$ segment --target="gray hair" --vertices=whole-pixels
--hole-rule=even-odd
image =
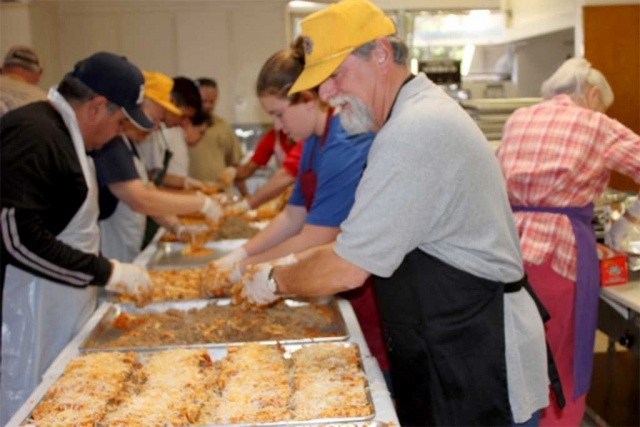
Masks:
[[[71,73],[67,73],[59,84],[57,90],[69,104],[83,104],[90,101],[99,95],[96,93],[80,80],[72,75]],[[121,108],[121,107],[108,100],[107,108],[109,113],[113,114]]]
[[[610,107],[614,100],[614,94],[609,84],[603,74],[596,69],[594,69],[588,61],[582,58],[571,58],[563,63],[553,75],[542,84],[541,91],[543,99],[550,99],[559,94],[566,94],[579,104],[583,104],[585,91],[592,87],[599,87],[601,100],[606,109]]]
[[[387,38],[391,44],[393,51],[393,59],[396,64],[406,64],[409,52],[407,45],[400,38],[393,36],[388,36]],[[368,60],[371,58],[371,54],[376,45],[376,41],[374,40],[363,45],[355,49],[352,53],[353,54],[363,59]]]

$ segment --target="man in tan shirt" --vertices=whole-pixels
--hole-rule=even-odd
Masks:
[[[43,90],[36,86],[40,80],[43,70],[38,56],[31,48],[24,46],[15,46],[10,48],[4,60],[0,77],[0,116],[9,111],[30,103],[47,99],[47,95]]]
[[[204,181],[218,181],[222,172],[229,166],[236,166],[240,163],[243,154],[241,146],[237,139],[233,130],[229,124],[219,116],[214,114],[215,106],[218,95],[217,83],[212,79],[206,78],[200,78],[195,81],[199,88],[202,99],[202,109],[212,114],[213,124],[207,130],[199,144],[189,148],[189,176]],[[242,194],[246,193],[245,189],[238,187]]]

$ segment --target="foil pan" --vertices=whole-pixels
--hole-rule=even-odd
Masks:
[[[220,299],[194,300],[159,302],[140,308],[132,304],[113,304],[107,311],[79,348],[80,352],[113,351],[152,351],[164,349],[179,348],[224,347],[229,344],[245,344],[251,342],[265,344],[296,344],[347,340],[349,335],[346,325],[335,298],[300,299],[284,299],[282,304],[292,308],[308,306],[312,303],[319,307],[322,313],[330,317],[330,322],[325,324],[315,332],[315,337],[310,333],[306,336],[288,337],[279,333],[268,338],[254,340],[234,339],[232,332],[230,337],[214,337],[209,343],[204,339],[191,343],[180,343],[152,346],[144,345],[119,345],[113,343],[127,334],[136,332],[135,317],[131,327],[121,325],[127,320],[127,315],[141,316],[165,313],[171,310],[186,312],[193,309],[205,309],[212,305],[226,311],[231,302],[230,298]],[[184,320],[180,319],[180,329],[184,323],[184,331],[197,329],[195,322],[199,322],[198,326],[202,325],[198,316],[186,314]],[[264,325],[260,323],[261,332],[265,330]],[[135,341],[127,338],[127,342]]]
[[[386,423],[372,420],[376,416],[376,411],[370,388],[370,380],[372,373],[370,371],[372,365],[364,362],[359,346],[355,343],[345,342],[346,343],[335,343],[347,347],[355,347],[358,355],[358,363],[360,368],[365,374],[365,386],[367,403],[371,409],[370,415],[360,417],[328,418],[297,421],[283,421],[263,423],[237,424],[192,424],[189,426],[198,427],[212,427],[216,426],[231,427],[272,426],[302,426],[313,425],[330,427],[388,427]],[[211,348],[205,347],[211,359],[215,361],[221,359],[227,355],[227,346],[218,348]],[[293,353],[303,347],[316,345],[312,343],[310,344],[286,344],[282,345],[284,352],[284,358],[291,358]],[[31,420],[31,413],[20,425],[24,427],[37,427],[37,422]],[[137,357],[140,362],[144,364],[146,360],[153,352],[139,353]],[[49,390],[55,383],[59,377],[47,378]],[[33,406],[33,410],[47,397],[48,391]],[[196,346],[192,348],[203,348],[203,346]],[[160,349],[154,349],[155,352]]]
[[[202,267],[211,261],[222,257],[246,243],[247,239],[240,239],[236,240],[225,240],[214,242],[208,242],[202,247],[211,251],[208,255],[196,256],[191,255],[187,256],[182,254],[185,244],[181,242],[157,242],[157,249],[152,255],[146,265],[146,268],[150,270],[159,269],[174,269]]]

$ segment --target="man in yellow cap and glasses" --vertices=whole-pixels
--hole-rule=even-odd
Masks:
[[[391,377],[401,425],[537,425],[540,409],[548,405],[547,357],[542,319],[526,282],[515,224],[498,164],[483,134],[461,107],[423,74],[412,76],[407,66],[407,47],[395,37],[395,24],[368,0],[343,0],[307,17],[300,26],[306,40],[305,68],[289,94],[319,86],[320,97],[341,108],[341,119],[345,130],[354,133],[377,131],[352,209],[335,244],[304,252],[296,265],[272,268],[263,280],[244,280],[243,294],[249,301],[262,304],[275,300],[281,294],[320,296],[357,288],[372,274],[391,364]]]
[[[101,250],[104,255],[125,262],[131,262],[139,254],[144,234],[146,219],[145,215],[152,216],[157,223],[172,231],[180,238],[187,240],[199,230],[182,224],[176,215],[197,212],[201,212],[216,222],[222,214],[222,210],[218,203],[203,195],[182,195],[158,191],[149,181],[144,162],[134,144],[143,141],[150,132],[128,126],[122,134],[114,139],[104,148],[93,154],[100,188],[100,210]],[[181,116],[181,111],[171,100],[170,94],[173,86],[173,79],[159,72],[143,72],[145,80],[145,97],[142,108],[145,112],[157,125],[169,119]]]

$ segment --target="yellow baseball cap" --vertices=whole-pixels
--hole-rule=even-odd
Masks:
[[[171,102],[171,91],[174,84],[173,79],[159,72],[152,72],[142,71],[145,83],[144,85],[145,89],[144,96],[156,102],[171,113],[175,115],[181,116],[182,112],[176,105]]]
[[[369,1],[365,0],[343,0],[308,16],[300,23],[305,49],[305,67],[290,90],[289,95],[318,86],[336,70],[352,51],[361,46],[376,39],[394,34],[396,30],[393,21],[384,14],[382,10]]]

